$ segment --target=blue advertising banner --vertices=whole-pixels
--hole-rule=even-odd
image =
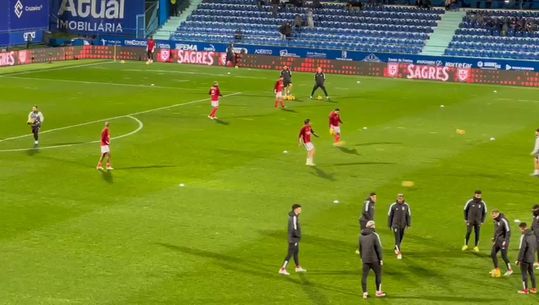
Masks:
[[[28,42],[41,42],[43,39],[43,33],[45,33],[41,30],[24,30],[20,31],[11,31],[8,33],[10,45],[23,45]]]
[[[144,14],[144,1],[124,0],[53,0],[51,10],[52,15],[56,17],[51,19],[51,30],[56,31],[68,31],[72,33],[82,34],[101,35],[107,34],[112,35],[135,35],[137,27],[137,15]]]
[[[438,57],[432,56],[397,54],[381,53],[367,53],[342,50],[331,50],[276,47],[235,44],[234,51],[249,54],[288,57],[325,59],[348,61],[374,62],[387,63],[405,63],[409,64],[435,66],[465,69],[473,68],[485,70],[499,70],[534,71],[539,72],[539,62],[498,59],[486,59],[442,56]],[[228,45],[216,43],[214,44],[197,42],[163,41],[157,41],[157,48],[207,52],[226,52]],[[108,45],[135,46],[146,47],[146,41],[134,39],[117,39],[104,37],[95,45]]]
[[[36,28],[41,28],[45,29],[48,28],[49,20],[49,0],[9,0],[9,29],[14,30]]]
[[[0,33],[8,30],[8,17],[9,5],[9,1],[0,1]]]

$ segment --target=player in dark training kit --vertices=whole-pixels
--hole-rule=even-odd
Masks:
[[[402,259],[401,245],[404,235],[406,228],[411,227],[411,212],[410,208],[408,204],[405,200],[403,194],[398,194],[396,202],[392,203],[390,206],[388,214],[388,224],[391,230],[393,231],[395,239],[395,244],[394,251],[397,256],[397,259]]]
[[[497,253],[501,252],[502,259],[503,259],[507,267],[507,271],[503,276],[510,276],[513,272],[507,253],[509,247],[510,235],[510,229],[509,222],[503,214],[498,210],[493,210],[491,214],[495,225],[492,250],[491,253],[491,257],[493,262],[494,268],[491,272],[492,277],[501,277],[501,272],[498,263]]]
[[[539,270],[539,204],[533,205],[532,212],[533,217],[532,222],[532,230],[536,238],[537,244],[537,262],[534,263],[534,267],[538,270]]]
[[[41,126],[44,121],[44,117],[42,113],[39,111],[37,106],[33,106],[31,112],[29,113],[27,122],[31,127],[32,132],[34,139],[34,145],[38,145],[39,143],[39,133]]]
[[[475,252],[479,252],[478,243],[479,245],[480,231],[480,226],[484,223],[486,216],[487,212],[487,208],[486,204],[482,199],[482,192],[478,190],[474,192],[474,196],[472,199],[468,200],[464,207],[464,217],[467,228],[467,232],[465,238],[465,243],[462,248],[462,252],[468,250],[468,245],[470,238],[470,236],[473,229],[475,232],[475,242],[473,250]]]
[[[360,230],[361,230],[365,229],[368,221],[374,221],[375,209],[375,205],[377,200],[377,196],[375,192],[371,192],[368,198],[364,201],[363,205],[362,212],[360,219],[359,218]],[[359,250],[360,249],[356,250],[356,254],[359,254]]]
[[[287,66],[283,66],[283,70],[281,71],[280,75],[283,79],[284,87],[284,98],[287,99],[291,96],[292,84],[292,73],[289,67]]]
[[[529,230],[526,223],[520,223],[519,227],[522,234],[520,240],[518,260],[517,259],[516,264],[520,266],[522,279],[523,289],[518,291],[519,294],[536,294],[537,292],[536,280],[533,268],[535,253],[537,250],[537,242],[534,233]],[[528,274],[531,281],[532,288],[528,289]]]
[[[288,223],[288,253],[286,257],[282,266],[279,271],[279,274],[284,275],[290,275],[286,269],[291,258],[293,257],[296,266],[295,271],[296,273],[308,271],[302,268],[299,262],[299,243],[301,239],[301,227],[299,221],[299,216],[302,211],[302,207],[298,204],[292,205],[292,210],[289,214]]]
[[[310,99],[312,99],[315,92],[318,88],[321,88],[323,91],[327,100],[329,100],[329,97],[325,87],[325,79],[326,79],[325,75],[322,71],[322,67],[318,67],[314,77],[315,83],[310,96]]]
[[[376,292],[376,297],[383,297],[387,295],[381,289],[382,281],[383,252],[379,235],[375,231],[375,222],[371,220],[366,223],[366,228],[362,230],[359,242],[359,250],[361,257],[363,266],[362,279],[362,285],[363,297],[364,299],[368,298],[367,285],[367,278],[370,270],[373,270],[375,274]]]

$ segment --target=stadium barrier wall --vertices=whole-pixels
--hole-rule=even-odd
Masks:
[[[464,83],[490,84],[535,87],[539,87],[539,73],[531,71],[488,70],[462,67],[453,67],[434,65],[423,65],[410,63],[382,62],[365,62],[293,57],[243,54],[239,59],[239,66],[248,68],[280,70],[284,64],[291,67],[294,71],[303,72],[314,72],[319,65],[328,73],[350,75],[357,75],[377,77]],[[145,60],[146,56],[145,48],[137,47],[83,46],[77,47],[47,48],[0,53],[0,67],[43,62],[88,59]],[[216,66],[226,66],[226,53],[209,51],[157,49],[156,54],[156,60],[165,63],[194,64]]]

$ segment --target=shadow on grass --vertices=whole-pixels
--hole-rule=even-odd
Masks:
[[[281,277],[291,283],[302,287],[315,304],[329,304],[326,296],[322,294],[319,290],[324,290],[337,292],[342,294],[353,295],[358,295],[357,293],[337,287],[333,287],[328,285],[315,284],[307,280],[305,275],[300,275],[300,280],[289,277],[284,277],[277,274],[278,266],[261,265],[258,261],[250,259],[244,259],[233,256],[222,254],[200,249],[158,242],[156,245],[167,248],[167,249],[202,258],[214,260],[214,263],[225,269],[231,270],[231,271],[245,274],[249,276],[254,276],[266,279],[273,279]],[[322,302],[315,301],[314,298],[322,300]],[[287,250],[283,248],[283,251]]]
[[[366,143],[360,143],[352,145],[353,146],[364,146],[381,145],[400,145],[404,143],[398,142],[368,142]]]
[[[370,161],[367,161],[363,162],[355,162],[337,163],[332,164],[335,166],[342,166],[359,165],[384,165],[397,164],[394,162],[384,162]]]
[[[229,125],[231,124],[227,121],[225,121],[220,119],[216,119],[214,120],[217,124],[224,125]]]
[[[343,253],[352,253],[357,247],[357,243],[355,242],[355,238],[348,242],[344,242],[339,240],[327,238],[322,237],[313,235],[303,234],[301,243],[306,244],[314,245],[321,248],[331,249]],[[259,230],[258,232],[262,235],[281,240],[286,240],[287,236],[286,231],[276,230]]]
[[[40,152],[39,146],[38,145],[34,145],[33,148],[31,148],[25,151],[28,156],[33,156],[38,153]]]
[[[103,180],[108,183],[112,184],[113,182],[113,176],[111,171],[105,170],[101,170],[100,173]]]
[[[327,296],[320,291],[320,289],[311,283],[306,275],[302,273],[299,273],[300,283],[301,281],[301,287],[302,289],[310,300],[311,304],[315,304],[320,305],[327,304],[331,303],[328,300]]]
[[[358,155],[359,155],[358,150],[354,148],[350,148],[337,146],[337,150],[338,148],[341,152],[349,154]]]
[[[315,166],[314,167],[310,167],[315,171],[312,174],[324,179],[332,181],[335,181],[334,174],[330,174],[323,170]]]
[[[286,112],[297,113],[297,111],[293,109],[287,108],[283,108],[285,109],[281,109],[281,110]]]
[[[178,167],[175,165],[148,165],[146,166],[134,166],[118,168],[115,168],[115,170],[129,170],[146,169],[165,168],[167,168]]]
[[[469,297],[463,297],[446,295],[442,296],[408,296],[388,295],[388,298],[395,299],[408,300],[406,299],[413,300],[419,300],[441,302],[448,302],[468,304],[483,303],[491,303],[489,304],[496,303],[507,304],[507,300],[496,298],[491,298]]]

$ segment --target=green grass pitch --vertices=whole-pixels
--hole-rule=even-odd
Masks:
[[[313,74],[295,73],[294,78],[296,101],[288,102],[288,111],[274,110],[272,88],[279,72],[182,65],[78,61],[1,69],[0,79],[0,304],[295,304],[361,304],[360,260],[356,254],[360,205],[370,191],[379,193],[376,216],[385,252],[383,287],[389,297],[365,301],[369,304],[539,304],[538,296],[519,296],[520,271],[509,278],[490,279],[490,239],[493,228],[490,219],[483,227],[480,254],[460,251],[464,237],[463,206],[477,188],[482,190],[489,209],[500,208],[512,223],[511,261],[515,261],[520,233],[514,220],[531,221],[530,208],[537,201],[539,179],[531,177],[534,131],[539,125],[539,95],[536,89],[479,85],[469,85],[330,75],[326,81],[332,102],[309,100]],[[283,277],[276,274],[286,252],[286,225],[289,208],[295,202],[303,203],[301,260],[308,273]],[[391,251],[393,238],[386,225],[388,207],[398,192],[404,192],[412,210],[413,225],[404,238],[402,261],[397,261]],[[108,175],[95,171],[99,150],[99,134],[106,119],[111,122],[114,171]],[[297,146],[297,135],[304,119],[309,117],[320,137],[315,139],[317,168],[305,167],[305,150]],[[25,117],[35,103],[45,114],[40,151],[35,151]],[[342,110],[344,148],[333,148],[326,115],[337,106]],[[217,122],[209,120],[208,90],[213,80],[219,80],[224,97]],[[403,180],[415,181],[415,188],[407,189],[400,185]],[[369,291],[374,293],[374,277],[369,278]],[[455,129],[466,129],[464,137],[456,134]]]

